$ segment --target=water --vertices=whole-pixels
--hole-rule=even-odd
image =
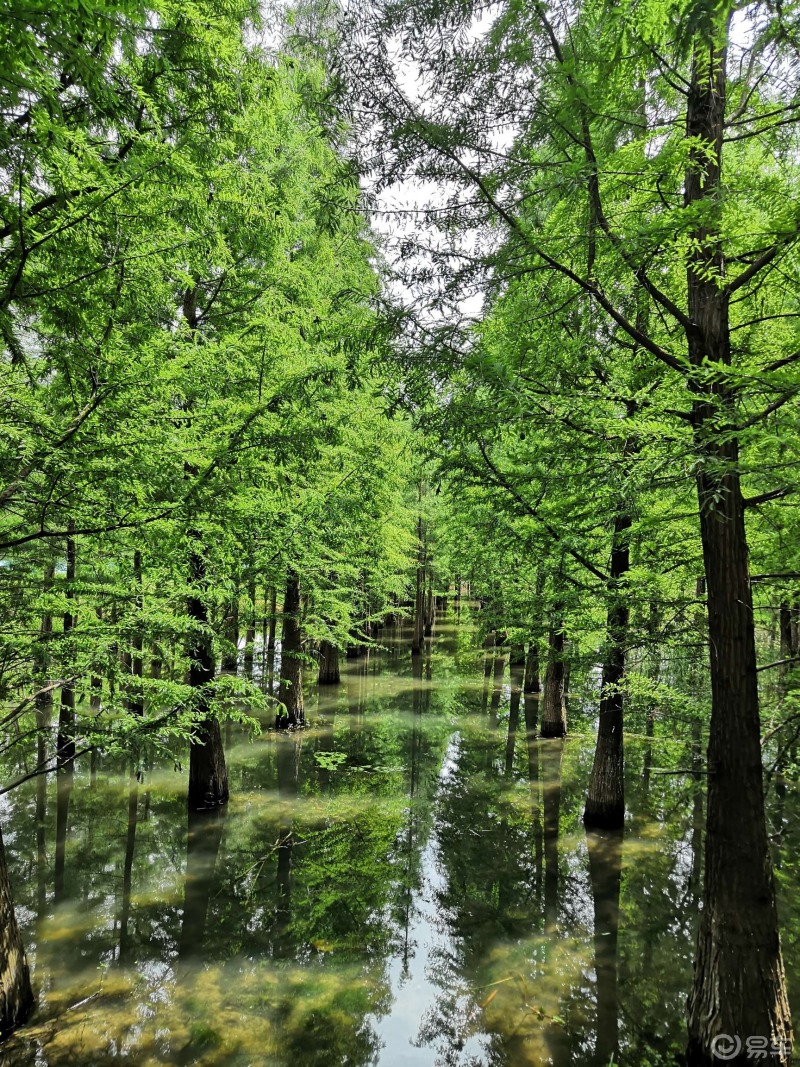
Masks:
[[[569,740],[528,743],[518,696],[486,679],[471,630],[440,622],[427,656],[411,661],[407,632],[389,632],[390,651],[345,663],[342,686],[308,694],[309,729],[284,737],[267,731],[253,741],[229,727],[227,742],[232,798],[226,812],[187,820],[184,769],[148,768],[139,780],[118,763],[101,764],[93,781],[88,762],[79,764],[73,781],[27,783],[2,813],[12,877],[39,1000],[35,1018],[0,1054],[10,1065],[158,1064],[425,1067],[521,1067],[546,1064],[671,1064],[683,1046],[685,1004],[701,892],[702,783],[688,774],[643,774],[649,742],[632,738],[627,747],[629,819],[624,836],[587,837],[580,819],[593,748],[590,719],[576,715]],[[796,865],[795,795],[771,797],[772,824],[783,831],[776,853],[790,991],[798,1011]],[[653,768],[690,767],[691,737],[655,742]]]

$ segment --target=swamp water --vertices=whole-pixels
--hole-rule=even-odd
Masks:
[[[684,1045],[684,1000],[690,983],[696,913],[701,904],[703,800],[699,776],[656,772],[691,768],[692,739],[627,741],[627,823],[624,835],[586,835],[580,819],[593,751],[592,721],[570,708],[576,733],[565,741],[527,741],[524,697],[487,676],[470,627],[440,621],[424,656],[411,659],[407,631],[384,633],[389,650],[343,664],[342,686],[307,692],[308,729],[282,737],[269,730],[254,740],[229,727],[226,740],[232,800],[221,814],[186,819],[186,769],[149,768],[139,777],[107,760],[92,777],[87,760],[80,760],[73,781],[31,781],[12,794],[1,812],[12,880],[40,1006],[30,1024],[0,1050],[2,1064],[100,1066],[108,1063],[315,1067],[505,1067],[673,1063]],[[798,972],[797,834],[792,789],[772,788],[769,797],[790,995],[800,1012]]]

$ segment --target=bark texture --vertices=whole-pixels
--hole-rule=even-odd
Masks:
[[[541,717],[541,736],[546,739],[566,736],[567,724],[564,685],[564,631],[560,617],[556,614],[551,621],[548,638],[548,659]]]
[[[608,594],[610,598],[607,618],[606,647],[603,665],[597,741],[584,812],[584,825],[598,829],[617,829],[623,827],[625,810],[624,789],[623,693],[621,688],[625,671],[625,657],[629,612],[625,590],[619,587],[629,569],[628,532],[632,523],[629,514],[622,510],[615,518]]]
[[[251,576],[248,583],[247,597],[248,601],[247,616],[247,624],[243,662],[245,674],[251,678],[253,673],[255,644],[256,634],[256,588],[255,577]]]
[[[26,1021],[34,1006],[34,1000],[27,961],[15,914],[2,837],[0,831],[0,1040]]]
[[[228,647],[226,649],[222,658],[222,670],[227,673],[235,674],[238,667],[239,614],[238,592],[226,607],[223,625],[223,634]]]
[[[62,687],[57,739],[57,761],[59,768],[72,761],[75,755],[75,695],[73,681],[67,681]],[[68,536],[66,546],[66,590],[67,608],[63,617],[63,638],[65,642],[70,642],[70,633],[77,620],[73,613],[74,585],[76,570],[76,544],[73,536]],[[69,665],[67,673],[72,669],[72,657],[68,646],[66,658]],[[70,520],[67,527],[71,531],[75,529],[74,521]]]
[[[319,666],[318,684],[323,685],[340,684],[339,650],[331,641],[323,640],[320,645]]]
[[[301,602],[299,577],[295,571],[290,570],[287,575],[286,589],[282,616],[281,677],[280,698],[285,707],[285,714],[279,714],[276,720],[276,724],[280,729],[304,725],[303,673],[302,666],[302,635],[300,619]]]
[[[723,1034],[783,1043],[787,1053],[769,1056],[772,1063],[789,1064],[792,1030],[778,930],[775,894],[765,819],[754,625],[737,440],[733,433],[720,432],[720,426],[735,426],[736,412],[734,388],[723,374],[694,373],[689,382],[694,395],[693,414],[699,508],[707,591],[712,700],[708,750],[708,786],[703,906],[700,918],[693,987],[689,1000],[688,1062],[692,1067],[714,1064],[714,1040]],[[719,202],[726,87],[726,50],[704,42],[696,44],[687,101],[687,134],[698,146],[691,155],[685,182],[685,205]],[[726,271],[721,244],[712,224],[694,232],[696,250],[688,268],[688,350],[693,368],[730,365],[729,293],[722,281]],[[728,1063],[751,1063],[745,1047]]]
[[[209,714],[209,687],[215,675],[215,664],[210,634],[207,629],[208,619],[207,608],[200,595],[205,579],[205,564],[199,553],[192,553],[190,567],[194,590],[187,603],[189,617],[197,624],[190,656],[189,683],[197,694],[196,701],[199,719],[190,748],[188,802],[190,810],[197,811],[208,810],[225,804],[229,796],[227,771],[219,722]]]

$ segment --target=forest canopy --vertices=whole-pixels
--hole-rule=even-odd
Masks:
[[[530,743],[556,744],[568,734],[567,702],[579,676],[596,733],[582,816],[588,831],[619,832],[627,823],[625,734],[707,738],[702,905],[688,1009],[688,1063],[710,1065],[725,1034],[765,1038],[775,1063],[790,1063],[792,1032],[764,785],[797,780],[800,595],[799,465],[800,29],[793,5],[678,3],[361,2],[281,8],[234,0],[45,4],[7,1],[0,38],[0,741],[7,766],[0,796],[47,774],[69,782],[78,760],[187,763],[189,809],[218,810],[231,795],[221,723],[256,733],[304,728],[310,676],[322,687],[340,682],[340,660],[384,648],[384,628],[408,618],[410,655],[422,656],[438,613],[468,598],[489,665],[506,655],[537,702],[525,721]],[[0,1036],[26,1021],[34,999],[0,839]]]

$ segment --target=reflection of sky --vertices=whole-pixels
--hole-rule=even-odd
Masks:
[[[435,1010],[442,991],[435,975],[437,959],[452,957],[456,951],[453,940],[436,904],[437,896],[446,888],[446,880],[437,862],[439,846],[434,828],[423,850],[420,863],[421,887],[412,893],[408,938],[410,949],[407,969],[402,947],[389,963],[388,973],[393,999],[389,1013],[382,1018],[371,1020],[383,1046],[378,1064],[388,1067],[404,1065],[434,1065],[437,1061],[437,1046],[419,1041],[420,1020]],[[440,783],[446,781],[457,765],[458,734],[450,740],[439,776]],[[473,1035],[464,1040],[461,1050],[465,1063],[484,1063],[481,1042]],[[459,1019],[466,1031],[472,1002],[468,989],[459,994],[452,989],[447,992],[456,996]]]
[[[130,776],[120,765],[100,768],[94,789],[84,760],[76,771],[66,849],[66,899],[56,907],[52,900],[55,782],[50,779],[43,854],[37,858],[33,780],[0,802],[18,907],[42,1011],[15,1039],[13,1063],[26,1067],[39,1040],[48,1048],[39,1064],[98,1067],[110,1046],[129,1050],[139,1063],[178,1062],[158,1050],[201,1049],[207,1039],[221,1042],[202,1062],[210,1067],[337,1067],[337,1063],[394,1067],[532,1067],[547,1062],[555,1018],[564,1018],[574,1064],[591,1064],[596,977],[593,968],[594,910],[581,814],[593,738],[573,736],[564,746],[563,763],[546,762],[541,742],[538,785],[529,782],[524,730],[520,727],[513,773],[503,773],[509,694],[505,687],[495,729],[481,710],[482,669],[479,650],[467,652],[448,626],[435,638],[430,681],[413,678],[407,632],[396,636],[396,650],[343,663],[343,676],[358,683],[322,693],[309,728],[285,743],[297,744],[298,792],[280,795],[274,733],[253,740],[234,732],[227,751],[234,790],[208,889],[206,930],[195,960],[177,957],[185,914],[186,829],[185,774],[167,766],[147,771],[139,792],[126,963],[121,962],[119,924]],[[634,821],[624,845],[620,959],[621,1021],[630,1048],[640,1032],[654,1034],[657,1050],[684,1029],[683,1013],[691,966],[691,901],[687,894],[693,783],[671,775],[652,777],[649,795],[634,787],[628,796]],[[535,854],[542,787],[560,791],[560,834],[555,851],[545,843],[544,872],[555,857],[558,874],[556,932],[544,930],[545,889]],[[295,833],[285,954],[276,956],[276,842],[282,825]],[[341,753],[346,760],[327,775],[314,759],[319,751]],[[628,756],[631,777],[639,776],[642,754],[632,737]],[[680,744],[671,750],[679,767],[687,765]],[[409,917],[407,966],[404,958],[406,905]],[[40,878],[45,900],[36,905]],[[415,706],[415,688],[427,693]]]

